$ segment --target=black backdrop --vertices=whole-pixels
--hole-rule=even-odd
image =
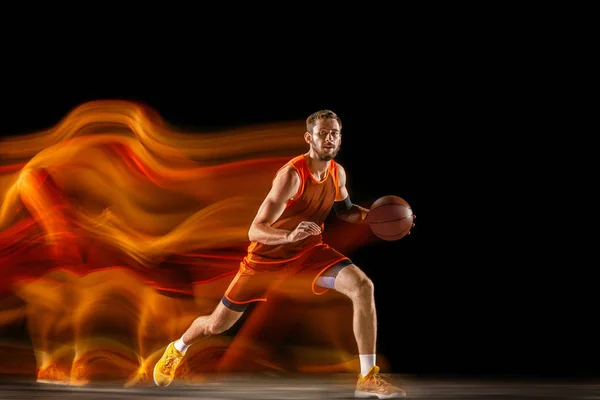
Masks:
[[[590,330],[572,328],[575,310],[564,305],[568,298],[548,282],[565,266],[544,251],[531,250],[538,235],[531,220],[520,220],[507,203],[519,197],[519,188],[507,184],[505,176],[514,157],[506,143],[511,131],[503,131],[505,120],[490,111],[497,104],[488,102],[478,88],[468,88],[431,71],[416,69],[407,75],[379,69],[357,77],[353,74],[325,75],[302,79],[290,74],[282,78],[267,72],[262,74],[176,74],[123,75],[118,81],[101,75],[84,78],[78,75],[32,75],[16,79],[3,92],[3,112],[0,133],[4,135],[27,133],[52,126],[77,105],[89,100],[118,98],[144,102],[155,108],[168,123],[190,129],[306,118],[313,111],[324,108],[335,110],[344,121],[344,142],[339,158],[352,180],[351,193],[354,202],[366,202],[385,194],[397,194],[409,200],[418,219],[411,235],[395,243],[378,243],[358,251],[352,257],[375,281],[380,327],[380,345],[398,372],[424,374],[571,376],[596,374],[599,368],[580,361],[580,357],[596,355]]]

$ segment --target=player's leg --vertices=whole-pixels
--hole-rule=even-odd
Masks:
[[[167,386],[173,381],[176,370],[186,353],[189,346],[211,336],[220,334],[231,328],[242,316],[243,311],[237,311],[226,306],[222,300],[210,315],[202,316],[195,319],[184,333],[181,338],[169,344],[163,354],[161,358],[156,364],[154,368],[153,375],[155,384],[159,386]]]
[[[356,338],[359,354],[364,355],[370,355],[375,354],[376,350],[377,324],[377,320],[374,295],[374,287],[373,283],[360,268],[351,263],[345,263],[341,269],[338,265],[332,267],[322,275],[319,279],[326,277],[331,275],[328,271],[337,272],[330,283],[332,288],[348,297],[352,301],[353,307],[353,330]]]
[[[210,336],[221,334],[229,329],[239,320],[243,313],[243,309],[233,309],[225,305],[230,304],[225,297],[224,297],[211,314],[207,316],[201,316],[194,320],[190,326],[182,336],[176,345],[176,349],[184,353],[189,346],[197,342]]]
[[[376,364],[377,319],[374,292],[374,284],[360,268],[353,264],[329,268],[334,274],[333,289],[347,296],[353,303],[353,329],[359,352],[361,371],[355,393],[356,397],[367,397],[390,398],[405,397],[405,392],[385,381],[379,374],[379,368]],[[323,275],[328,276],[327,271]]]
[[[189,346],[211,336],[220,334],[231,328],[240,318],[249,304],[255,301],[266,301],[266,290],[275,278],[271,273],[259,273],[249,270],[246,263],[242,262],[238,272],[231,282],[218,305],[210,315],[202,316],[195,319],[184,333],[181,338],[169,344],[162,356],[155,366],[153,376],[157,386],[166,386],[171,383],[175,375],[175,371],[185,354]]]

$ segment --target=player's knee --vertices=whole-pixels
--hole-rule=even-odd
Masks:
[[[369,297],[369,298],[374,296],[374,284],[372,280],[367,277],[364,277],[364,278],[360,280],[358,285],[359,287],[359,292],[361,297],[364,298]]]
[[[374,285],[371,279],[365,276],[355,281],[354,285],[349,289],[347,295],[351,298],[355,300],[362,300],[374,297]]]

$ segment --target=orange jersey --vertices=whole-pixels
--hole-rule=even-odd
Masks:
[[[280,170],[289,165],[296,170],[300,178],[300,186],[298,192],[288,203],[285,210],[276,222],[271,227],[293,231],[301,221],[311,221],[319,225],[324,229],[324,222],[331,210],[339,189],[337,171],[337,164],[331,159],[325,177],[319,182],[311,173],[304,155],[300,155],[287,162]],[[312,235],[297,242],[275,245],[269,245],[253,242],[249,246],[246,261],[255,269],[277,269],[281,267],[281,263],[288,262],[299,257],[305,252],[317,245],[322,244],[322,235]]]

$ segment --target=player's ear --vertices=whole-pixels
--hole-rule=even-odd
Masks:
[[[312,141],[312,135],[307,131],[306,133],[305,131],[304,138],[305,140],[309,145]]]

